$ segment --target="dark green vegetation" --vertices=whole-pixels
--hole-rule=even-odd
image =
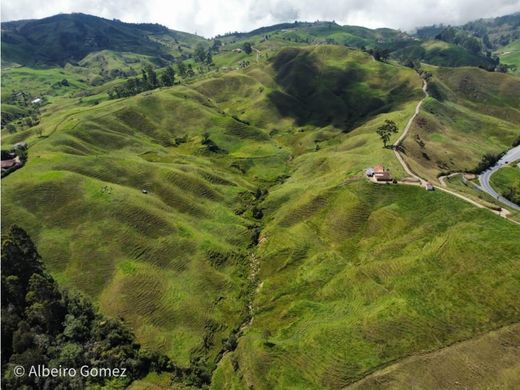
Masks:
[[[507,45],[515,40],[520,39],[520,33],[518,29],[520,25],[520,13],[517,13],[488,19],[481,19],[469,22],[461,26],[451,26],[437,25],[419,28],[415,34],[422,39],[429,39],[440,38],[453,42],[465,44],[468,48],[472,47],[471,43],[465,41],[472,37],[477,38],[478,43],[488,50],[494,50]]]
[[[39,20],[27,20],[2,23],[2,41],[3,51],[2,62],[15,63],[26,65],[64,65],[82,60],[87,54],[103,50],[115,50],[119,52],[129,52],[158,57],[170,58],[175,53],[180,54],[192,44],[204,40],[194,35],[170,30],[163,26],[155,24],[131,24],[78,13],[79,14],[62,14]]]
[[[167,357],[142,351],[129,330],[119,321],[107,318],[99,314],[88,300],[82,296],[60,288],[56,282],[46,271],[42,261],[33,243],[25,231],[13,225],[2,239],[2,382],[4,389],[37,388],[82,388],[86,385],[104,385],[109,381],[114,385],[127,385],[133,380],[144,376],[151,371],[173,370]],[[27,375],[17,378],[13,373],[13,368],[18,365],[23,366],[28,374],[31,366],[44,365],[48,367],[80,367],[84,365],[91,367],[126,368],[126,378],[85,377],[78,374],[74,377],[57,378],[49,377],[40,379]]]
[[[134,385],[138,388],[172,385],[216,388],[341,388],[384,365],[415,353],[435,350],[520,319],[516,304],[520,250],[516,244],[517,226],[440,191],[427,192],[419,187],[369,184],[363,176],[366,167],[382,163],[397,180],[406,176],[391,150],[383,147],[376,129],[395,123],[387,142],[394,143],[423,96],[421,78],[412,67],[399,64],[383,44],[416,43],[409,35],[387,29],[373,30],[322,22],[287,24],[195,43],[184,59],[154,65],[154,54],[117,53],[112,50],[91,53],[76,65],[48,69],[8,68],[5,88],[19,90],[26,77],[29,96],[44,96],[39,123],[4,135],[6,145],[25,140],[30,144],[28,164],[2,181],[3,223],[24,226],[34,239],[53,277],[63,286],[80,290],[96,303],[104,315],[125,320],[143,346],[170,357],[175,373],[151,374]],[[421,114],[432,126],[420,139],[446,131],[436,142],[453,143],[452,167],[475,167],[484,153],[501,151],[519,137],[517,78],[474,68],[439,68],[423,65],[423,70],[430,73],[430,98]],[[422,155],[404,143],[409,160],[420,166]],[[136,91],[109,98],[108,91],[125,91],[137,77]],[[175,72],[173,87],[163,82],[169,64]],[[69,83],[53,90],[52,85],[65,78]],[[103,67],[94,67],[99,54],[105,59]],[[480,126],[470,132],[466,123]],[[439,166],[428,167],[435,176]]]
[[[512,202],[520,205],[520,170],[518,167],[508,166],[500,169],[491,176],[491,184],[494,189]]]
[[[501,62],[506,65],[497,66],[498,71],[507,71],[509,65],[514,65],[509,69],[516,71],[517,64],[508,57],[514,49],[515,41],[520,39],[520,13],[489,19],[482,19],[470,22],[461,26],[445,26],[441,25],[419,28],[415,35],[424,40],[434,40],[445,43],[430,51],[423,59],[426,63],[445,66],[455,66],[468,65],[477,66],[488,69],[497,64],[497,57],[494,53],[498,54]],[[510,52],[504,57],[503,52]],[[512,48],[504,48],[511,44]],[[434,58],[428,58],[428,55]]]

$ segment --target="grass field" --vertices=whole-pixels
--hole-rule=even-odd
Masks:
[[[496,54],[498,54],[502,63],[516,66],[516,74],[520,74],[520,40],[516,40],[508,45],[500,49],[500,51]]]
[[[488,72],[473,68],[426,68],[434,74],[429,84],[429,92],[431,97],[427,99],[420,114],[414,123],[404,143],[407,160],[411,167],[422,176],[435,181],[439,174],[449,172],[458,172],[474,169],[485,153],[500,153],[511,148],[513,143],[520,135],[520,79],[510,75]]]
[[[276,212],[263,231],[265,242],[258,251],[262,261],[262,287],[256,301],[256,317],[249,333],[241,339],[237,351],[220,365],[214,376],[214,388],[246,387],[253,384],[255,388],[341,388],[379,366],[414,353],[428,351],[517,320],[519,312],[514,308],[515,292],[519,288],[516,269],[520,260],[520,251],[510,238],[518,232],[518,227],[441,192],[425,193],[422,189],[405,186],[375,186],[362,181],[340,186],[313,183],[311,192],[284,187],[272,192],[269,204]],[[487,252],[482,248],[492,241],[495,251]],[[479,228],[487,225],[486,232]]]
[[[3,227],[17,222],[32,235],[50,271],[63,285],[81,290],[93,298],[105,314],[125,319],[144,346],[166,353],[178,366],[187,367],[201,361],[212,375],[212,388],[340,388],[381,366],[414,353],[434,350],[520,319],[514,299],[518,289],[520,250],[512,238],[519,233],[518,226],[448,195],[407,186],[369,184],[363,177],[365,168],[382,162],[397,179],[405,176],[391,149],[385,149],[375,131],[387,118],[395,121],[401,132],[422,96],[421,80],[413,70],[394,63],[375,62],[367,53],[339,46],[299,46],[281,49],[271,46],[269,56],[243,70],[210,73],[185,85],[149,91],[127,99],[101,99],[106,84],[90,91],[97,93],[83,100],[63,94],[42,109],[42,138],[34,128],[3,137],[6,145],[26,139],[30,144],[28,164],[2,181]],[[504,146],[517,132],[509,129],[517,116],[515,81],[504,79],[486,115],[510,132],[475,131],[475,148],[469,152],[476,161],[483,138],[494,134],[493,147]],[[449,87],[457,109],[473,118],[482,101],[454,87],[452,77],[441,69],[436,74]],[[255,317],[239,339],[236,350],[221,354],[252,313]],[[161,388],[167,379],[156,375],[135,386]],[[449,106],[431,101],[425,106],[432,120],[438,120],[434,105]],[[239,58],[223,58],[221,64],[232,64]],[[259,260],[259,271],[253,275],[254,258]],[[455,136],[460,124],[445,136]]]
[[[499,193],[506,197],[516,204],[520,204],[520,169],[515,166],[507,166],[500,169],[491,176],[491,184],[494,189]]]
[[[460,386],[475,389],[501,388],[508,389],[520,387],[520,370],[518,349],[511,346],[519,344],[520,332],[520,326],[516,324],[489,333],[469,341],[454,345],[430,354],[413,357],[377,372],[352,386],[347,387],[347,389],[400,389],[404,387],[431,388],[452,388]],[[502,357],[497,361],[496,356]]]

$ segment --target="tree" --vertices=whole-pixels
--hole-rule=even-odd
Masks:
[[[243,49],[246,54],[251,54],[252,52],[252,46],[250,42],[245,42],[243,45]]]
[[[201,63],[205,61],[207,56],[205,47],[202,43],[198,43],[196,47],[194,53],[194,58],[196,62],[200,62]]]
[[[149,85],[153,90],[153,88],[157,88],[159,85],[158,79],[156,73],[151,65],[147,65],[145,69],[146,70],[147,80]]]
[[[206,56],[205,62],[207,65],[211,65],[213,64],[212,53],[211,55],[211,50],[208,50]]]
[[[14,124],[10,123],[6,125],[6,128],[9,133],[11,133],[11,134],[16,132],[16,126]]]
[[[161,76],[161,84],[164,86],[170,86],[174,85],[175,77],[175,73],[172,67],[168,66]]]
[[[179,61],[177,65],[178,70],[179,74],[181,77],[185,77],[187,69],[185,63],[181,61]]]
[[[391,120],[385,120],[385,123],[379,127],[376,131],[382,140],[384,144],[385,149],[386,148],[392,134],[398,132],[398,129],[395,122]]]
[[[378,61],[384,62],[387,60],[388,60],[390,52],[388,49],[376,48],[372,51],[372,54],[375,60]]]
[[[102,377],[47,377],[35,378],[27,375],[20,377],[13,376],[13,368],[18,365],[25,367],[40,364],[47,364],[51,366],[79,367],[85,365],[92,367],[126,367],[128,376],[121,384],[125,387],[134,379],[144,376],[150,371],[175,370],[176,368],[165,356],[141,350],[133,335],[121,321],[107,318],[98,313],[88,299],[78,294],[72,294],[62,289],[46,271],[34,244],[26,233],[18,227],[12,227],[7,234],[2,236],[1,272],[2,312],[1,320],[2,332],[2,388],[10,389],[21,388],[55,389],[104,387],[106,379]]]
[[[188,64],[187,70],[186,73],[187,77],[194,77],[195,75],[195,73],[193,69],[191,64]]]
[[[220,46],[221,48],[222,44],[221,40],[217,39],[215,39],[212,45],[211,49],[213,52],[218,53],[220,50]]]

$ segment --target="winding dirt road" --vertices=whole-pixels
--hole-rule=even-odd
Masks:
[[[415,174],[404,160],[400,152],[400,145],[404,138],[406,137],[413,122],[419,113],[424,100],[429,97],[427,90],[427,81],[423,79],[423,85],[422,89],[425,95],[418,103],[414,113],[410,118],[403,132],[393,145],[393,150],[396,157],[407,174],[417,180],[422,187],[426,181],[426,180]],[[520,223],[511,219],[507,216],[509,213],[493,210],[466,196],[443,187],[436,187],[437,189],[450,194],[459,198],[479,208],[482,208],[490,211],[497,215],[501,216],[516,224],[520,225]]]

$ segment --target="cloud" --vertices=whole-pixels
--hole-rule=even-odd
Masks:
[[[173,29],[197,33],[208,37],[232,31],[247,31],[263,26],[281,22],[325,20],[333,20],[342,24],[360,25],[373,28],[378,27],[387,27],[411,30],[418,26],[440,23],[449,24],[460,24],[471,20],[502,15],[520,11],[520,0],[339,0],[181,0],[18,0],[3,0],[2,5],[2,21],[45,17],[60,13],[81,12],[109,18],[115,18],[130,22],[151,22],[163,24]]]

